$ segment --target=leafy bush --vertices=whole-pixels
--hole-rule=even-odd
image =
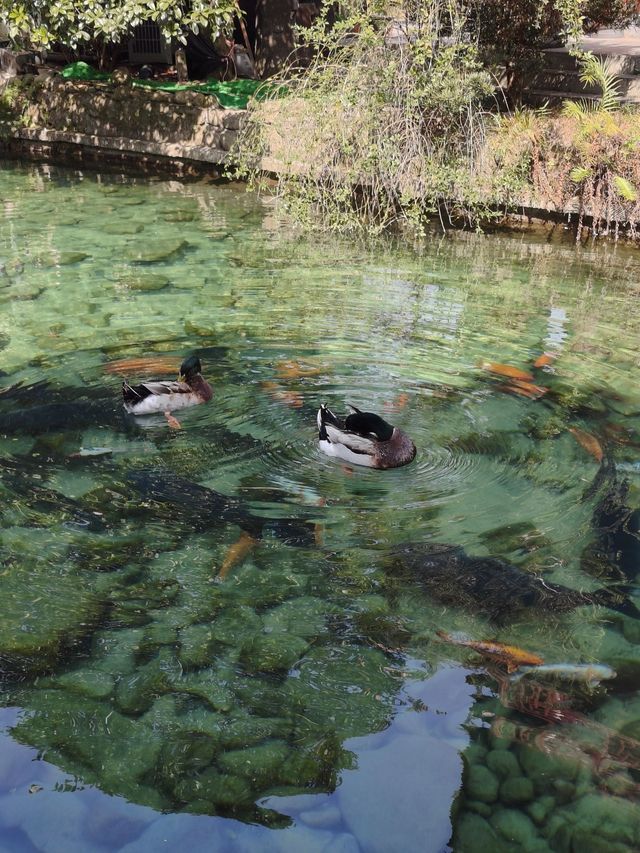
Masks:
[[[403,219],[419,226],[425,214],[443,213],[443,206],[473,218],[484,203],[474,184],[474,165],[483,145],[485,126],[483,100],[493,91],[490,77],[479,65],[475,46],[464,33],[467,20],[454,4],[443,1],[422,5],[430,14],[414,14],[405,28],[370,13],[355,13],[331,25],[325,12],[307,34],[307,43],[314,50],[311,65],[301,73],[289,67],[277,99],[253,105],[236,154],[241,174],[255,178],[262,166],[278,171],[278,193],[303,222],[332,228],[377,231]]]

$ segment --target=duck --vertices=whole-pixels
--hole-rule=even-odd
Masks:
[[[206,402],[212,399],[213,390],[201,373],[201,362],[197,356],[193,355],[185,359],[180,368],[178,381],[153,381],[132,385],[125,380],[122,385],[123,402],[125,410],[130,414],[141,415],[160,412],[169,412],[173,410]]]
[[[377,414],[363,411],[350,404],[351,413],[343,419],[337,416],[323,403],[317,413],[317,421],[319,433],[319,448],[326,454],[351,464],[380,469],[398,468],[409,463],[416,457],[416,446],[406,433],[390,424]]]

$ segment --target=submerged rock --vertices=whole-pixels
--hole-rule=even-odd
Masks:
[[[464,786],[466,794],[470,799],[488,803],[492,803],[496,801],[498,797],[499,782],[495,775],[486,767],[479,765],[472,765],[468,770]]]
[[[186,249],[188,245],[187,241],[179,239],[177,240],[153,241],[144,241],[134,246],[125,253],[125,258],[131,262],[139,264],[152,264],[171,259]]]

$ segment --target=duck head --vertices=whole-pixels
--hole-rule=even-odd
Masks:
[[[201,363],[198,357],[193,354],[184,360],[180,368],[179,376],[181,380],[188,381],[201,373]]]
[[[354,411],[345,418],[345,427],[348,431],[356,433],[363,436],[372,436],[379,441],[388,441],[392,436],[394,427],[377,414],[367,412],[363,412],[353,406],[350,406]]]

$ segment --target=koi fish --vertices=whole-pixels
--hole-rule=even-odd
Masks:
[[[527,665],[534,667],[543,663],[543,658],[520,648],[493,641],[475,641],[463,634],[450,634],[443,631],[436,631],[437,636],[446,642],[470,648],[482,655],[492,658],[506,665],[508,673],[514,672],[521,667]]]
[[[260,385],[269,395],[274,401],[281,402],[290,407],[295,408],[302,408],[304,400],[301,394],[296,391],[284,389],[275,382],[265,381]]]
[[[513,393],[532,399],[538,399],[546,394],[548,390],[546,387],[537,385],[527,381],[514,379],[507,383],[499,386],[499,390]]]
[[[295,361],[282,361],[275,364],[275,370],[278,377],[285,380],[302,378],[316,376],[322,372],[321,368]]]
[[[604,664],[580,664],[562,663],[527,666],[523,666],[518,674],[513,677],[512,681],[517,681],[531,673],[535,676],[547,676],[568,681],[577,681],[585,683],[589,687],[597,687],[601,681],[616,678],[616,671]]]
[[[531,373],[510,365],[484,361],[479,364],[482,369],[498,375],[526,382],[532,382],[534,377]]]
[[[568,430],[574,437],[579,444],[599,462],[601,462],[603,458],[603,450],[601,445],[597,438],[589,433],[576,427],[572,427]]]
[[[237,564],[243,561],[246,556],[253,550],[257,543],[257,539],[246,531],[243,531],[238,540],[229,547],[227,551],[217,577],[221,581],[225,579],[231,569]]]
[[[536,359],[533,363],[533,368],[539,368],[550,365],[555,359],[556,355],[549,353],[545,352]]]
[[[107,363],[103,368],[106,373],[120,375],[125,377],[134,374],[167,375],[176,374],[180,367],[180,360],[175,358],[158,356],[151,356],[149,357],[143,357],[117,360]]]
[[[402,392],[396,396],[394,400],[384,403],[383,408],[387,411],[394,412],[398,412],[402,410],[406,405],[410,398],[409,394]]]
[[[76,459],[80,458],[104,456],[112,454],[114,452],[112,448],[106,447],[86,447],[88,448],[81,447],[79,451],[69,454],[69,459]]]

